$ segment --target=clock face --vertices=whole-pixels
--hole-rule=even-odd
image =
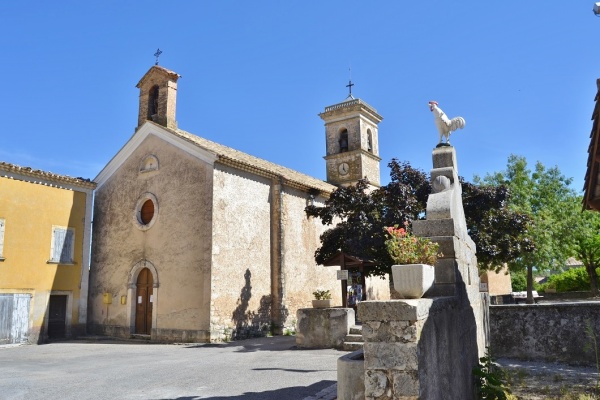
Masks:
[[[349,165],[346,163],[341,163],[338,167],[338,171],[340,175],[346,175],[349,171]]]

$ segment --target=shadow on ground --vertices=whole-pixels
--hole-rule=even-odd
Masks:
[[[241,340],[223,343],[189,344],[184,347],[189,349],[210,347],[217,348],[228,348],[235,347],[237,352],[275,351],[286,351],[293,350],[302,351],[305,349],[298,348],[295,343],[295,336],[273,336],[275,337],[260,338]]]
[[[325,380],[306,387],[292,387],[262,392],[247,392],[238,396],[221,396],[213,397],[191,396],[186,396],[174,398],[170,398],[156,399],[159,400],[195,400],[199,399],[206,400],[300,400],[313,395],[326,388],[336,383],[335,381]]]

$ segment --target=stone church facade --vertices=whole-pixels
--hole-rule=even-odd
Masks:
[[[306,218],[304,210],[308,202],[323,203],[336,186],[180,130],[175,119],[178,74],[159,66],[153,66],[139,82],[140,98],[138,125],[134,134],[94,180],[97,184],[94,205],[93,239],[89,289],[88,332],[127,337],[135,334],[149,336],[152,340],[165,341],[204,342],[281,332],[294,326],[297,309],[309,307],[315,289],[331,289],[334,305],[342,305],[336,268],[315,265],[314,253],[320,242],[319,237],[326,229],[319,220]],[[370,108],[357,99],[353,103],[322,115],[327,125],[345,120],[355,123],[356,131],[347,123],[348,149],[327,150],[328,180],[335,184],[350,183],[349,179],[340,182],[330,178],[329,173],[361,177],[362,170],[376,171],[378,185],[377,127]],[[387,281],[373,282],[370,294],[374,299],[389,296]],[[360,138],[360,123],[368,127],[371,137]],[[331,134],[331,146],[342,143]],[[360,167],[361,159],[366,159],[365,168]]]

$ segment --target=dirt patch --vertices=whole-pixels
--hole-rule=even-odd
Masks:
[[[550,399],[573,400],[593,400],[600,399],[600,390],[596,390],[599,376],[595,367],[570,366],[565,364],[524,361],[504,358],[496,360],[509,374],[509,381],[512,393],[519,399],[527,400]]]

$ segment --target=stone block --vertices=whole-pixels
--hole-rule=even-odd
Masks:
[[[418,340],[420,321],[415,322],[411,321],[388,321],[384,322],[374,321],[363,321],[362,328],[362,334],[364,341],[371,342],[415,342]]]
[[[443,284],[435,284],[426,294],[427,298],[433,298],[449,296],[453,296],[457,294],[457,289],[455,283],[447,283]]]
[[[401,370],[416,371],[418,367],[418,350],[417,343],[403,343],[369,342],[365,342],[364,346],[365,362],[365,370]]]
[[[428,239],[439,244],[439,251],[442,255],[443,258],[451,258],[455,257],[455,248],[459,246],[459,239],[455,236],[433,236]]]
[[[391,399],[391,389],[389,388],[387,375],[382,371],[365,371],[365,399]]]
[[[419,384],[418,375],[416,371],[392,371],[392,383],[393,391],[395,398],[411,398],[418,399],[419,393]]]
[[[414,321],[426,318],[429,313],[429,309],[432,303],[432,299],[412,299],[408,300],[374,301],[363,301],[358,304],[358,311],[361,321]]]
[[[450,206],[452,203],[453,193],[451,189],[437,193],[433,193],[429,195],[427,203],[427,219],[426,221],[430,222],[436,220],[443,220],[452,218],[452,210]]]
[[[455,178],[455,173],[452,167],[444,167],[442,168],[438,168],[431,170],[431,182],[435,181],[436,178],[441,176],[445,177],[449,179],[451,184],[452,184],[456,181]]]
[[[450,146],[442,146],[444,147],[439,147],[433,150],[432,154],[433,164],[433,168],[436,169],[440,168],[453,167],[456,172],[458,173],[457,163],[456,158],[456,153],[454,147]]]
[[[412,226],[413,232],[416,236],[424,237],[443,236],[455,236],[455,231],[454,220],[449,218],[450,219],[422,220],[414,221]]]
[[[435,266],[435,284],[455,283],[456,281],[457,264],[454,258],[443,258],[438,260]]]

